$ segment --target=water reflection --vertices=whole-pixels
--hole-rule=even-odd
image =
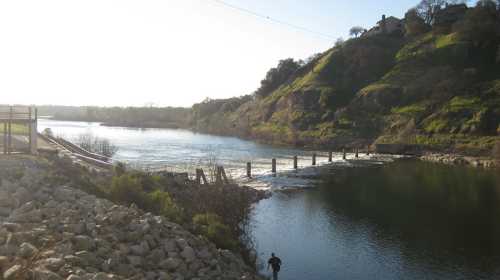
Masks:
[[[461,167],[452,167],[413,161],[401,161],[389,165],[363,168],[352,168],[330,172],[316,189],[292,193],[281,193],[259,204],[255,211],[254,235],[262,261],[270,250],[280,253],[285,263],[282,274],[284,279],[497,279],[500,275],[500,227],[499,210],[500,176],[494,172]]]

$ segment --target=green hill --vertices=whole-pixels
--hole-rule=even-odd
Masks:
[[[456,5],[448,7],[439,13],[431,26],[421,22],[408,13],[401,29],[376,33],[369,32],[362,36],[338,45],[302,64],[285,61],[269,72],[260,89],[253,95],[223,100],[209,100],[193,106],[191,126],[200,131],[250,138],[272,143],[304,146],[333,147],[363,145],[375,143],[400,143],[423,144],[441,149],[446,148],[473,153],[485,153],[490,151],[495,142],[500,140],[500,13],[497,7],[483,3],[474,8]]]

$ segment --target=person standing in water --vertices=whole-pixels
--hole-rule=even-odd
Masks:
[[[273,254],[272,252],[271,257],[268,261],[268,271],[270,267],[271,267],[273,271],[273,280],[278,280],[278,272],[280,271],[281,263],[281,259],[277,257],[276,257],[274,253]]]

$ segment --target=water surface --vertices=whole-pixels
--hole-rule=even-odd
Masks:
[[[288,192],[275,191],[272,197],[256,204],[252,214],[251,231],[261,264],[265,262],[271,252],[275,251],[284,263],[280,279],[291,280],[353,279],[500,279],[500,176],[498,172],[464,167],[454,167],[409,160],[392,162],[394,158],[362,155],[360,159],[343,161],[340,154],[335,154],[333,163],[328,165],[325,153],[318,152],[320,168],[311,168],[311,152],[263,145],[235,138],[206,135],[183,130],[161,129],[137,129],[101,126],[97,123],[66,122],[41,120],[39,124],[40,130],[50,126],[55,134],[74,140],[82,133],[90,133],[107,138],[120,148],[114,159],[140,167],[189,171],[198,166],[205,166],[212,160],[225,166],[233,178],[244,181],[246,161],[252,161],[255,180],[246,182],[274,189],[292,187]],[[278,176],[273,177],[270,172],[271,158],[278,158]],[[291,168],[293,155],[298,155],[300,171],[294,172]]]
[[[255,208],[253,220],[253,233],[262,264],[273,250],[284,260],[281,279],[500,279],[500,175],[495,172],[462,167],[453,167],[430,163],[406,160],[379,166],[335,170],[323,176],[324,182],[318,183],[316,188],[295,192],[277,193],[269,199],[260,202]]]

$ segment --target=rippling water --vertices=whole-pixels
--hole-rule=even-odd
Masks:
[[[404,160],[379,166],[359,168],[338,169],[322,174],[323,181],[317,183],[315,188],[294,192],[278,192],[269,199],[260,202],[255,209],[253,219],[253,234],[262,264],[273,250],[285,261],[281,273],[284,279],[486,279],[500,279],[500,173],[464,167],[453,167],[410,160]]]
[[[120,148],[114,159],[142,167],[160,167],[175,170],[190,170],[195,166],[205,166],[208,157],[225,166],[236,180],[243,180],[246,162],[252,160],[256,180],[247,183],[270,188],[295,187],[285,191],[275,191],[272,197],[256,204],[252,215],[251,230],[261,266],[272,252],[276,252],[284,263],[279,279],[292,280],[349,279],[500,279],[500,176],[498,172],[462,167],[453,167],[410,160],[400,160],[393,162],[391,157],[377,157],[362,155],[360,160],[343,161],[338,153],[332,165],[327,165],[325,153],[318,158],[321,168],[310,168],[312,151],[272,147],[234,138],[205,135],[181,130],[157,129],[137,129],[102,127],[95,123],[65,122],[41,120],[39,124],[40,130],[49,127],[57,134],[73,140],[81,133],[91,133],[109,139]],[[270,162],[273,157],[278,159],[278,177],[270,175]],[[299,155],[301,170],[296,173],[291,170],[293,155]]]
[[[39,132],[50,127],[55,135],[74,141],[78,139],[79,135],[90,133],[97,136],[107,138],[120,149],[112,159],[127,163],[134,167],[155,169],[160,168],[173,171],[187,171],[194,175],[194,168],[210,166],[214,162],[225,167],[227,174],[239,182],[259,188],[304,187],[310,186],[311,180],[302,178],[313,176],[317,169],[307,168],[311,167],[313,151],[308,151],[265,145],[232,137],[224,137],[200,134],[185,130],[165,129],[143,129],[101,126],[97,123],[55,121],[41,119],[38,124]],[[317,163],[319,167],[328,163],[327,153],[318,152]],[[253,180],[246,180],[246,162],[252,162]],[[271,158],[277,158],[278,176],[272,176],[271,169]],[[342,159],[342,154],[334,154],[333,161],[338,165],[351,165]],[[298,158],[298,164],[300,169],[298,173],[293,172],[293,158],[296,154]],[[360,159],[369,159],[372,157],[360,154]],[[389,161],[392,159],[388,157],[378,160]],[[355,156],[353,154],[349,154],[350,159]]]

